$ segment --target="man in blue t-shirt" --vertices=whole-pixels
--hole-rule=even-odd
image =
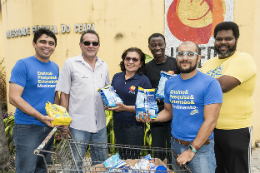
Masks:
[[[15,123],[13,133],[14,141],[16,149],[15,164],[17,173],[35,173],[33,172],[42,173],[46,173],[46,167],[42,157],[38,157],[33,154],[33,150],[37,148],[53,128],[52,123],[51,125],[52,118],[48,117],[45,108],[46,101],[48,102],[59,104],[59,99],[58,94],[54,92],[59,75],[59,70],[58,65],[50,60],[50,57],[53,53],[57,44],[57,40],[55,35],[51,30],[41,28],[35,32],[33,40],[33,46],[36,52],[34,56],[33,56],[18,60],[12,70],[11,75],[9,89],[9,102],[16,107],[15,116]],[[52,150],[53,138],[51,138],[44,148],[46,150]],[[48,163],[51,155],[43,153]]]
[[[201,58],[199,54],[199,47],[193,42],[188,41],[183,43],[178,47],[176,59],[177,61],[177,67],[181,74],[177,76],[173,77],[166,81],[165,88],[164,110],[159,113],[157,120],[152,120],[148,117],[146,117],[141,121],[152,122],[164,122],[170,120],[172,117],[172,128],[171,132],[172,136],[171,143],[171,148],[179,155],[176,160],[179,165],[187,164],[190,168],[192,173],[215,173],[216,164],[214,152],[214,147],[213,130],[216,125],[217,120],[222,101],[222,91],[219,82],[215,79],[200,72],[196,69],[197,65]]]

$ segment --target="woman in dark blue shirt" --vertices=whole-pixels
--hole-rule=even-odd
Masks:
[[[115,136],[117,144],[121,144],[134,145],[142,146],[144,134],[144,124],[136,121],[135,116],[135,106],[137,91],[139,86],[143,88],[148,89],[152,88],[151,84],[148,78],[144,75],[145,71],[145,54],[138,48],[133,47],[124,51],[122,55],[122,60],[120,63],[121,70],[122,72],[115,74],[112,80],[112,85],[121,99],[122,99],[124,104],[117,103],[117,107],[107,109],[114,111],[113,115],[114,119],[114,128]],[[120,150],[119,153],[121,159],[136,159],[140,157],[140,150]]]

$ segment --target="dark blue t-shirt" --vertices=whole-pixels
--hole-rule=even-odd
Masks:
[[[173,114],[172,125],[172,134],[175,138],[187,141],[193,141],[196,137],[199,130],[204,121],[204,114],[203,116],[204,105],[208,105],[216,103],[222,103],[223,96],[221,87],[219,83],[216,79],[198,71],[196,75],[190,79],[184,80],[179,75],[171,78],[166,81],[165,86],[165,97],[164,102],[172,105]],[[209,139],[213,139],[213,131],[209,138]]]
[[[52,103],[54,102],[55,93],[55,89],[59,75],[59,69],[56,63],[50,61],[46,63],[40,61],[32,55],[31,57],[25,58],[17,61],[11,72],[11,77],[9,82],[15,83],[23,87],[24,89],[21,97],[35,109],[43,115],[47,115],[45,108],[46,102],[48,101]],[[15,123],[20,124],[29,124],[27,125],[33,124],[38,125],[45,126],[45,124],[33,117],[26,114],[20,110],[16,108],[15,115]]]
[[[123,72],[115,74],[112,80],[112,85],[116,91],[116,92],[123,101],[125,105],[130,106],[134,106],[135,104],[138,87],[139,86],[146,89],[151,89],[152,87],[150,82],[148,78],[144,75],[140,75],[137,73],[132,77],[126,80],[125,79],[125,72]],[[119,122],[117,123],[136,125],[137,123],[135,117],[135,113],[131,112],[121,111],[123,112],[114,112],[113,115],[114,117],[114,121]]]

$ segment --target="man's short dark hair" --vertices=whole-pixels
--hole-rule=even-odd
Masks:
[[[36,45],[38,39],[44,34],[45,34],[50,37],[52,37],[55,41],[55,48],[57,45],[57,39],[55,35],[51,30],[45,28],[41,28],[36,31],[35,32],[33,40],[33,41]]]
[[[217,32],[223,30],[232,30],[233,32],[233,34],[236,40],[238,39],[240,34],[239,33],[239,28],[237,24],[233,22],[227,21],[223,22],[222,22],[217,25],[214,30],[214,38],[216,38]]]
[[[162,37],[165,43],[165,39],[164,35],[163,35],[160,33],[155,33],[151,35],[148,39],[148,44],[149,44],[151,39],[155,37]]]
[[[145,74],[146,73],[146,69],[145,58],[146,58],[144,53],[143,53],[141,49],[134,47],[132,47],[128,49],[123,52],[122,57],[121,55],[122,61],[120,63],[120,67],[122,72],[126,71],[125,64],[124,66],[124,62],[126,55],[130,52],[135,52],[139,54],[140,58],[140,63],[142,64],[140,68],[138,69],[137,73],[141,75],[141,74]]]
[[[88,30],[83,33],[82,34],[80,40],[81,44],[83,41],[83,36],[88,33],[93,34],[95,34],[97,36],[99,44],[100,42],[99,36],[95,30],[92,30],[90,29]]]
[[[187,41],[189,42],[185,44],[193,44],[191,43],[195,44],[196,48],[196,54],[197,52],[199,56],[201,52],[200,46],[199,48],[198,44],[194,43],[195,42]],[[181,44],[176,48],[176,52],[178,52],[178,49],[180,45],[183,45]],[[185,42],[184,41],[184,43],[185,43]]]

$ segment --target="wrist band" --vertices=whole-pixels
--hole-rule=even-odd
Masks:
[[[189,146],[188,146],[191,151],[195,153],[198,151],[190,144]]]

